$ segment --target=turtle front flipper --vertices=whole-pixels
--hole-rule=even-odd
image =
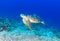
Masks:
[[[27,26],[28,26],[29,29],[32,30],[32,27],[30,22],[28,21],[30,20],[27,20],[23,19],[23,23]]]
[[[32,30],[32,27],[30,22],[27,23],[27,24],[30,30]]]

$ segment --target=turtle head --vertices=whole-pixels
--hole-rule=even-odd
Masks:
[[[23,17],[27,17],[23,14],[20,14],[20,17],[25,18]]]

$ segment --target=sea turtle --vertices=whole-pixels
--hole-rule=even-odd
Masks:
[[[32,29],[31,24],[32,23],[40,23],[44,24],[44,22],[39,20],[37,20],[39,19],[35,17],[37,16],[32,15],[34,16],[28,15],[20,14],[20,17],[22,17],[23,23],[29,27],[29,29]]]

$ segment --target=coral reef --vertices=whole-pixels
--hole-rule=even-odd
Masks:
[[[23,24],[21,20],[18,21],[17,19],[13,19],[5,18],[0,18],[0,31],[1,29],[0,34],[0,41],[60,41],[60,38],[56,37],[58,36],[54,34],[53,31],[52,32],[48,26],[48,30],[47,28],[44,28],[43,24],[42,26],[38,25],[33,26],[32,24],[32,28],[34,29],[30,30],[29,31],[28,27]],[[45,25],[45,27],[46,27],[46,26]]]

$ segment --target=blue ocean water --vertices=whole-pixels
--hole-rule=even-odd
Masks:
[[[50,40],[50,41],[55,41],[56,39],[57,41],[60,40],[60,33],[57,32],[60,32],[60,1],[59,0],[0,0],[0,20],[1,22],[5,21],[6,22],[7,22],[6,25],[8,25],[9,28],[8,29],[7,31],[4,30],[0,32],[1,34],[0,36],[2,36],[4,38],[4,34],[6,36],[7,35],[9,36],[9,35],[13,35],[11,36],[13,38],[12,36],[19,36],[20,37],[21,41],[24,41],[23,39],[25,39],[25,41],[27,41],[29,40],[32,41],[33,40],[33,41],[40,41],[40,39],[42,39],[41,41],[44,41],[44,39],[47,40],[47,41]],[[33,15],[34,14],[40,17],[42,20],[44,20],[45,23],[46,23],[46,25],[41,25],[39,24],[35,26],[35,28],[33,28],[33,30],[30,31],[28,28],[29,28],[22,23],[22,20],[20,16],[21,13],[28,15],[30,14],[30,15]],[[3,25],[3,23],[0,23],[0,25]],[[17,39],[18,40],[17,37],[13,39]],[[31,37],[30,36],[32,36],[33,38],[31,39]],[[58,36],[59,38],[55,37]],[[53,37],[53,39],[50,38]],[[27,40],[27,38],[29,39]],[[7,21],[6,18],[7,18]],[[35,40],[32,39],[35,39]],[[2,19],[1,18],[2,17]],[[8,32],[8,31],[10,31]],[[17,34],[15,35],[15,34]],[[40,36],[42,36],[40,37]],[[27,37],[25,38],[25,37]],[[49,37],[49,39],[48,38]],[[0,39],[2,41],[2,40]],[[6,21],[5,20],[6,20]],[[13,25],[12,25],[13,24]],[[3,28],[4,29],[4,28]],[[20,36],[21,35],[21,36]],[[23,38],[22,37],[23,37]],[[29,37],[29,38],[28,37]],[[35,38],[34,38],[35,37]],[[46,38],[45,38],[46,37]],[[22,38],[22,39],[21,38]],[[43,38],[43,39],[42,38]],[[54,39],[54,40],[53,40]]]
[[[0,16],[1,16],[5,17],[3,16],[8,17],[19,17],[20,12],[21,13],[30,14],[36,14],[43,18],[48,24],[55,26],[60,27],[60,21],[59,23],[60,19],[60,1],[58,0],[37,0],[39,1],[35,0],[8,0],[10,1],[6,0],[0,0]]]

